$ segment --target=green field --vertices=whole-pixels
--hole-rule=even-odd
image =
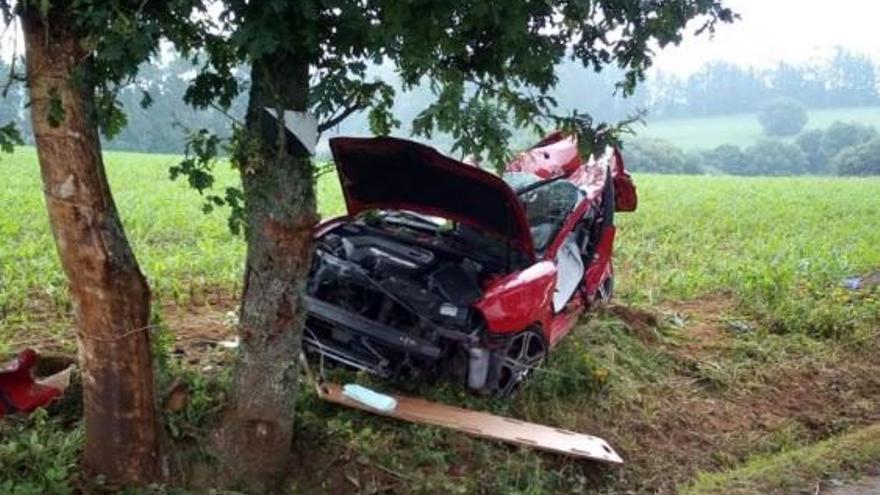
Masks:
[[[732,144],[745,147],[764,137],[756,114],[749,113],[713,117],[659,120],[649,122],[646,127],[636,127],[637,135],[667,140],[684,149],[710,149],[723,144]],[[809,119],[805,129],[826,128],[835,121],[852,121],[874,126],[880,129],[880,107],[856,107],[809,110]]]
[[[229,232],[225,219],[226,211],[216,211],[209,215],[201,213],[202,198],[182,181],[173,182],[168,179],[168,169],[180,157],[118,152],[107,152],[106,157],[108,175],[124,225],[134,249],[154,291],[163,299],[183,302],[206,291],[235,291],[242,273],[244,246],[243,241]],[[64,306],[64,282],[48,226],[35,150],[21,147],[13,156],[0,155],[0,172],[7,181],[0,191],[0,235],[4,240],[0,248],[0,317],[15,318],[22,316],[20,309],[36,302],[53,301],[53,306]],[[344,209],[335,176],[325,175],[319,186],[323,215],[340,213]],[[225,163],[217,166],[217,187],[232,185],[237,179],[237,173]]]
[[[548,368],[511,403],[480,399],[448,387],[421,389],[430,397],[604,436],[627,458],[627,467],[609,470],[559,457],[499,446],[430,428],[401,424],[321,404],[307,388],[302,395],[297,449],[310,452],[305,465],[318,469],[342,456],[349,475],[365,480],[377,476],[400,493],[579,493],[588,489],[609,493],[668,493],[690,486],[699,473],[741,468],[761,472],[764,460],[873,423],[880,408],[880,291],[850,292],[839,287],[842,277],[880,270],[880,179],[754,178],[636,175],[640,204],[638,212],[618,215],[617,265],[618,305],[584,323],[559,347]],[[204,306],[206,293],[235,297],[243,264],[244,243],[227,231],[223,210],[204,216],[197,193],[166,178],[176,157],[107,152],[108,172],[122,220],[157,299],[167,308]],[[26,148],[0,159],[0,174],[7,179],[0,192],[0,351],[51,341],[73,350],[69,305],[48,226],[34,151]],[[319,182],[320,211],[327,216],[343,209],[335,177],[329,174]],[[296,483],[304,493],[353,489],[343,476],[314,485],[305,478]],[[724,475],[702,475],[696,489],[719,486]],[[808,488],[832,473],[814,469],[803,476]],[[236,173],[223,164],[218,169],[221,184],[234,184]]]

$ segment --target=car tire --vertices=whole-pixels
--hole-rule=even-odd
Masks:
[[[504,346],[493,353],[492,379],[489,392],[496,397],[510,397],[521,387],[532,371],[541,367],[547,359],[547,345],[543,335],[536,329],[529,328],[512,336]]]

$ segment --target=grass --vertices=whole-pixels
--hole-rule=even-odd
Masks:
[[[667,140],[684,149],[710,149],[723,144],[734,144],[745,148],[764,136],[755,113],[711,117],[675,119],[649,121],[647,127],[638,129],[638,135]],[[806,129],[827,128],[833,121],[854,121],[874,126],[880,129],[880,107],[855,107],[853,108],[837,108],[810,110]]]
[[[841,277],[880,268],[880,194],[880,179],[684,177],[638,176],[637,180],[641,203],[638,211],[631,215],[620,215],[619,264],[621,295],[629,300],[653,304],[664,300],[690,298],[715,291],[733,292],[751,314],[778,331],[799,331],[814,334],[831,334],[853,330],[845,324],[859,317],[851,313],[852,305],[837,303],[848,294],[838,288]],[[860,304],[868,317],[877,313],[877,300],[869,299]]]
[[[161,300],[181,302],[204,299],[205,295],[218,291],[229,293],[237,291],[243,268],[244,242],[229,232],[225,219],[226,211],[218,210],[208,215],[201,213],[202,199],[182,181],[168,181],[168,169],[178,158],[174,156],[108,152],[105,156],[109,179],[124,226],[143,270],[148,278],[153,291]],[[0,237],[3,241],[0,245],[0,323],[33,318],[47,311],[68,311],[64,277],[61,271],[48,224],[35,150],[23,146],[13,155],[0,155],[0,172],[7,182],[0,190]],[[319,184],[323,215],[341,213],[343,206],[335,176],[325,174]],[[234,184],[237,179],[236,172],[222,163],[216,170],[218,187]],[[0,346],[5,338],[0,334]]]
[[[743,466],[728,472],[701,475],[689,486],[681,487],[681,494],[686,495],[748,495],[757,493],[770,494],[796,493],[811,490],[828,478],[847,479],[880,462],[880,425],[874,425],[825,440],[810,446],[792,449],[772,456],[760,456],[750,460]]]
[[[489,443],[437,429],[384,420],[321,403],[307,386],[300,395],[297,446],[308,478],[293,480],[302,493],[351,492],[354,478],[365,492],[370,483],[407,493],[577,493],[596,489],[608,494],[671,492],[688,485],[702,471],[696,486],[710,486],[728,470],[747,469],[757,459],[770,459],[875,420],[880,403],[880,371],[875,334],[880,323],[880,291],[850,292],[839,287],[841,278],[880,269],[880,179],[692,177],[637,175],[641,203],[638,212],[619,215],[616,265],[618,300],[626,304],[625,313],[609,312],[579,326],[554,354],[549,365],[513,402],[482,399],[451,386],[423,387],[418,393],[439,400],[601,435],[622,452],[629,464],[618,471]],[[107,152],[108,174],[125,228],[159,302],[183,306],[203,304],[213,293],[235,298],[245,250],[242,241],[228,233],[223,210],[203,215],[200,198],[184,184],[167,181],[167,169],[176,157]],[[7,180],[0,197],[0,351],[57,340],[64,349],[73,350],[68,298],[46,218],[34,150],[22,148],[12,156],[0,156],[0,171]],[[319,181],[319,207],[324,216],[341,212],[344,207],[334,175]],[[177,433],[201,430],[205,411],[186,411],[172,422]],[[217,170],[220,185],[234,184],[236,173],[222,165]],[[346,374],[381,388],[389,385]],[[192,390],[212,390],[211,385],[199,382]],[[217,404],[194,398],[193,404]]]

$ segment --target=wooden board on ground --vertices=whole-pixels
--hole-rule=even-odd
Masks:
[[[575,457],[616,464],[624,462],[620,456],[601,438],[547,426],[465,409],[410,397],[392,395],[397,401],[397,407],[389,412],[380,411],[350,398],[343,394],[343,388],[338,384],[325,382],[318,386],[318,394],[322,399],[342,405],[406,421],[449,428],[470,435],[562,454]]]

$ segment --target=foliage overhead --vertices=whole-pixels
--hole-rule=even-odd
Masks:
[[[46,24],[59,23],[62,30],[71,30],[80,41],[80,47],[86,49],[88,56],[82,63],[70,82],[95,89],[96,121],[103,133],[110,138],[126,127],[127,119],[118,97],[121,89],[134,81],[141,64],[158,54],[160,39],[173,33],[178,37],[193,27],[185,20],[194,12],[203,10],[202,4],[196,0],[171,0],[160,2],[133,2],[125,0],[18,0],[0,0],[0,13],[6,25],[13,24],[16,14],[38,15],[46,19]],[[52,101],[49,106],[50,112],[49,121],[60,123],[64,117],[60,101]],[[0,133],[0,145],[6,147],[14,143],[8,131]],[[14,63],[9,70],[9,80],[24,80],[23,75],[16,72]],[[13,53],[13,60],[19,60],[20,53]],[[150,96],[145,93],[142,99],[149,102]]]
[[[719,22],[731,22],[735,16],[717,0],[675,0],[664,2],[621,0],[538,2],[519,0],[504,2],[461,0],[412,3],[389,0],[309,0],[302,2],[251,2],[227,0],[218,19],[201,18],[196,31],[210,34],[178,42],[183,48],[204,50],[208,55],[185,99],[200,108],[216,103],[226,108],[243,88],[232,72],[240,63],[284,63],[291,61],[308,65],[311,79],[307,105],[322,121],[324,130],[356,110],[368,109],[373,133],[388,134],[401,124],[390,111],[396,94],[389,82],[369,75],[370,64],[390,64],[395,68],[405,90],[425,84],[435,97],[411,122],[417,136],[430,137],[438,131],[450,134],[455,142],[453,150],[462,154],[485,155],[496,164],[506,157],[511,128],[528,128],[541,132],[545,126],[556,126],[579,134],[587,148],[609,138],[613,126],[595,123],[590,115],[577,111],[558,113],[550,92],[558,81],[556,66],[569,59],[595,71],[614,64],[624,72],[619,88],[630,95],[649,67],[655,49],[679,42],[690,20],[696,20],[695,32],[712,31]]]

